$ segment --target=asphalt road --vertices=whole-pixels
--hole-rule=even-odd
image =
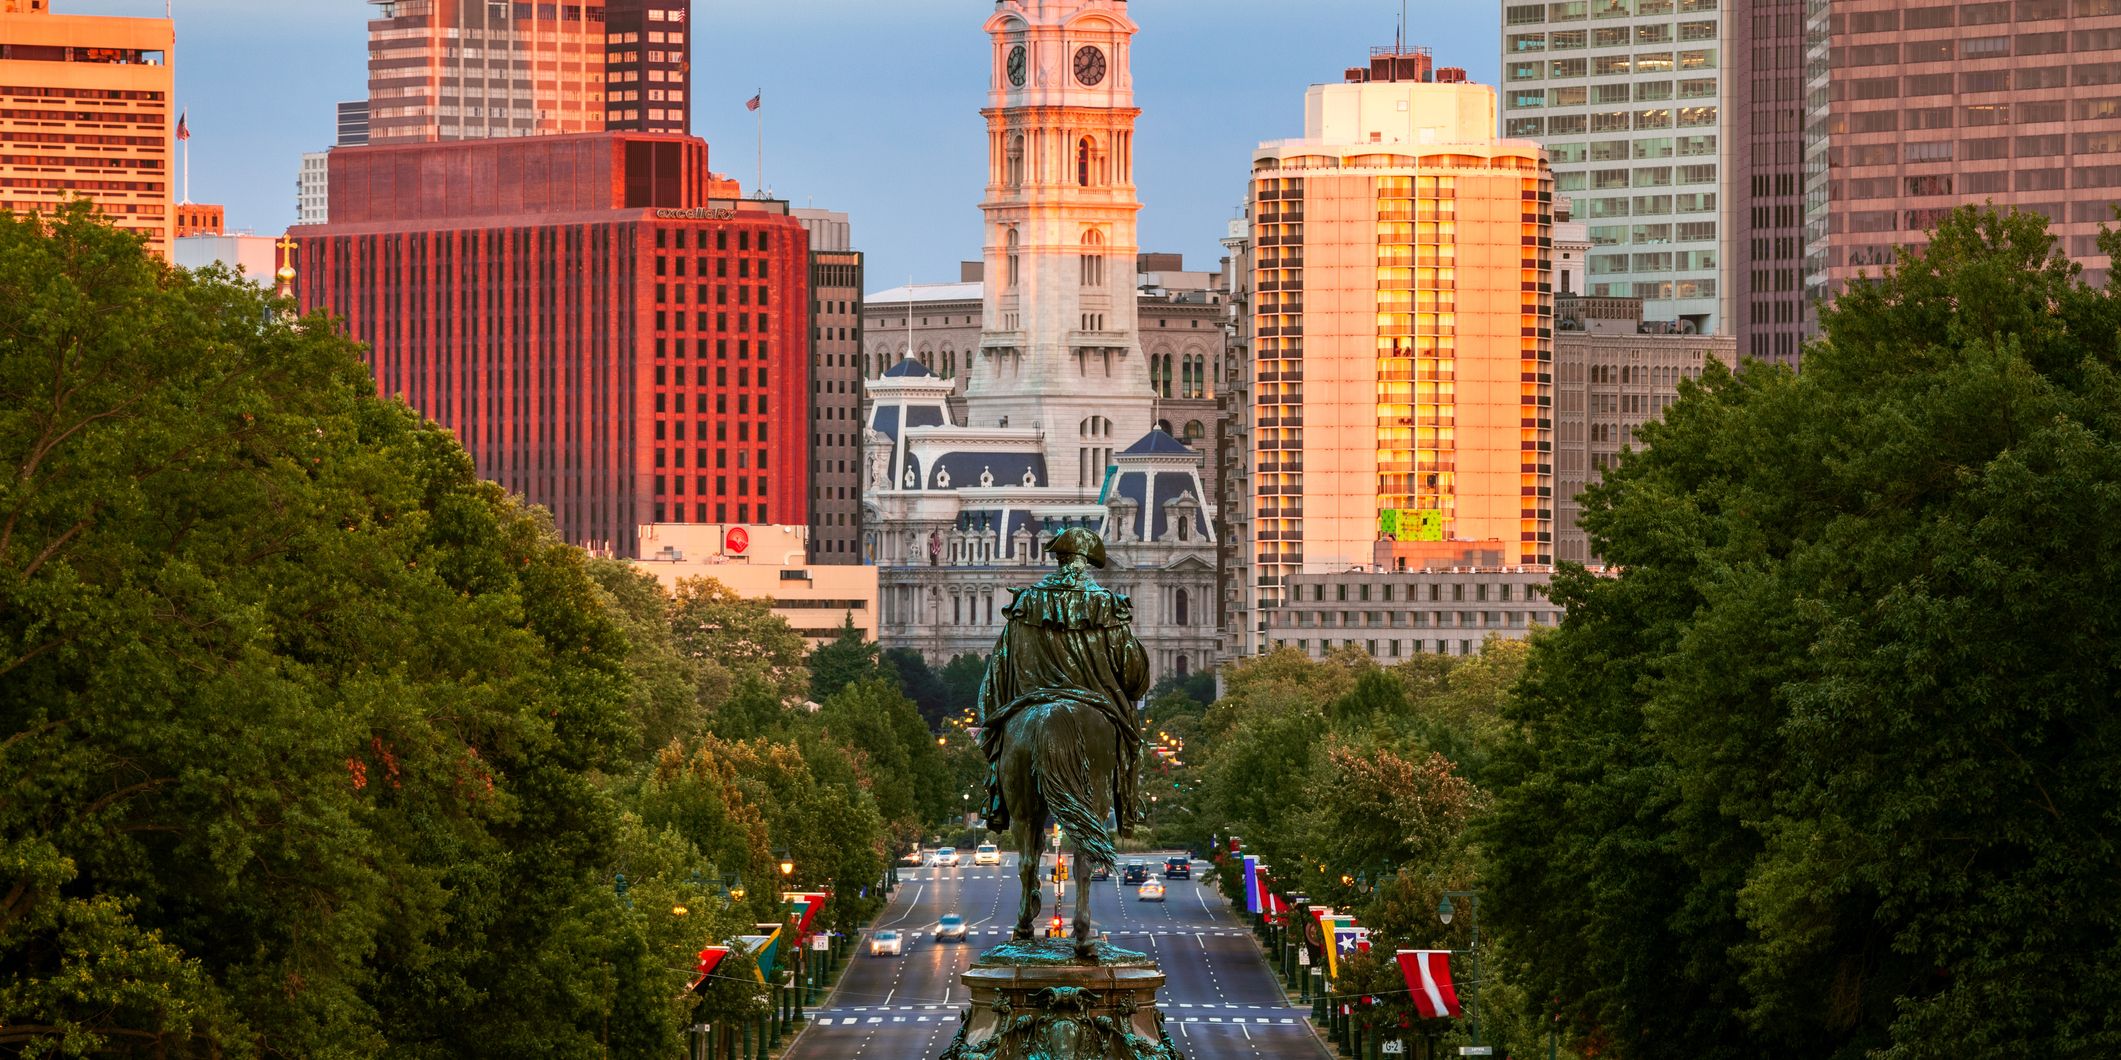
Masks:
[[[1003,867],[901,868],[902,885],[875,926],[900,930],[906,942],[902,957],[869,957],[865,936],[832,995],[808,1013],[810,1020],[788,1055],[795,1060],[933,1060],[956,1034],[967,995],[959,977],[979,952],[1006,940],[1016,912],[1016,856],[1005,854]],[[1171,880],[1165,902],[1142,902],[1115,877],[1092,884],[1094,922],[1116,944],[1156,956],[1168,980],[1160,998],[1171,1037],[1188,1060],[1321,1059],[1329,1057],[1306,1022],[1307,1008],[1284,1006],[1279,989],[1250,934],[1217,893],[1193,880]],[[962,915],[969,927],[967,942],[937,942],[934,928],[946,912]],[[1158,868],[1163,854],[1133,856]],[[1074,895],[1071,889],[1066,907],[1072,916]]]

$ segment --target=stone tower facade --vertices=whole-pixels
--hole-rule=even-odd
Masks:
[[[983,332],[965,384],[968,426],[1039,429],[1055,487],[1097,491],[1116,451],[1151,429],[1155,394],[1139,343],[1134,288],[1139,203],[1133,179],[1134,107],[1130,59],[1135,26],[1122,0],[1003,0],[985,25],[991,39],[990,93],[983,114],[989,131],[990,170],[982,208],[985,219]]]
[[[932,663],[991,650],[1015,586],[1029,584],[1052,566],[1043,544],[1072,527],[1097,530],[1107,541],[1109,563],[1097,580],[1134,601],[1134,630],[1148,651],[1153,679],[1184,675],[1213,664],[1216,648],[1216,513],[1201,477],[1202,453],[1156,427],[1157,393],[1137,333],[1137,255],[1130,51],[1135,27],[1119,0],[1000,0],[990,20],[992,83],[986,108],[992,168],[982,206],[986,224],[980,339],[963,363],[943,358],[939,377],[911,341],[895,365],[874,364],[864,386],[862,561],[878,567],[880,644],[918,651]],[[952,368],[966,362],[961,420]],[[906,325],[919,315],[906,288]]]

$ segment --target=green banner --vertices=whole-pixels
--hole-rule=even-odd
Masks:
[[[1441,512],[1433,510],[1395,509],[1382,509],[1379,514],[1379,534],[1388,539],[1401,542],[1443,541]]]

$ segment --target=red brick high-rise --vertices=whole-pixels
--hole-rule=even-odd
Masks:
[[[551,510],[562,536],[579,544],[629,555],[637,526],[652,522],[805,523],[808,507],[806,406],[810,317],[808,239],[798,220],[711,200],[706,143],[694,138],[641,133],[596,133],[365,147],[331,152],[331,222],[295,228],[301,305],[342,317],[350,335],[365,344],[380,387],[457,433],[483,475]]]

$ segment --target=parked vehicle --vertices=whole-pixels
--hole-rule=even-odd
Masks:
[[[1130,861],[1125,864],[1123,871],[1123,883],[1127,885],[1137,885],[1148,879],[1148,870],[1146,864],[1140,861]]]
[[[902,956],[902,936],[897,930],[884,929],[876,932],[871,936],[869,952],[871,956]]]
[[[940,918],[937,930],[937,941],[963,941],[967,934],[967,927],[963,917],[956,914],[946,914]]]
[[[1001,858],[997,845],[990,843],[985,843],[978,846],[975,851],[974,860],[974,866],[991,865],[1000,866]]]
[[[1173,856],[1166,859],[1164,863],[1164,875],[1166,879],[1190,879],[1191,863],[1189,858],[1182,856]]]
[[[1145,901],[1156,901],[1160,902],[1165,900],[1166,889],[1164,884],[1152,879],[1142,883],[1138,891],[1138,900]]]
[[[941,867],[957,867],[960,863],[960,855],[954,847],[943,847],[936,850],[934,864]]]

